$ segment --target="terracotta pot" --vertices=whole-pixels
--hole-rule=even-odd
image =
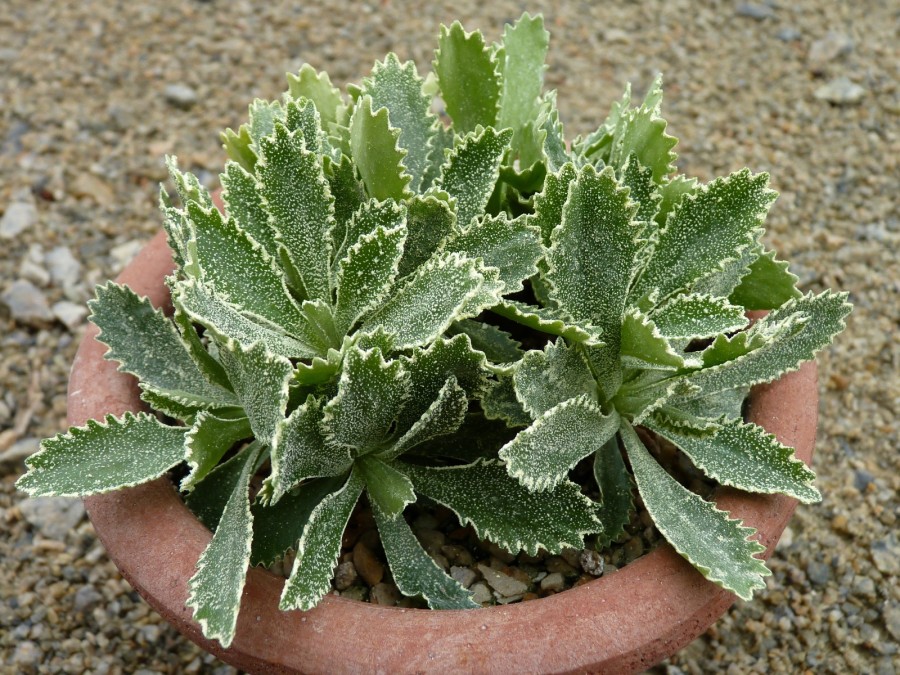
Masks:
[[[595,671],[621,673],[640,671],[669,656],[704,632],[737,598],[707,581],[666,544],[622,569],[558,595],[534,601],[479,610],[443,611],[388,608],[327,595],[315,610],[282,612],[277,607],[283,580],[263,570],[251,568],[243,595],[236,637],[229,650],[203,637],[185,604],[196,561],[211,539],[211,533],[188,511],[169,480],[162,480],[85,500],[93,524],[114,563],[139,593],[183,634],[224,661],[252,672],[356,673],[443,672],[503,673]],[[752,392],[749,418],[773,433],[808,463],[812,457],[817,419],[816,364],[808,364],[799,371]],[[80,426],[85,420],[142,408],[134,378],[117,372],[115,363],[101,359],[106,348],[95,340],[96,330],[90,326],[76,356],[69,385],[69,423]],[[789,497],[753,495],[720,488],[716,503],[759,530],[759,538],[770,555],[797,503]],[[117,279],[161,306],[169,301],[163,278],[174,267],[163,236],[157,236]]]

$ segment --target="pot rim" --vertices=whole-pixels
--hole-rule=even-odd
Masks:
[[[433,610],[384,607],[329,595],[313,610],[282,612],[277,606],[284,579],[258,568],[249,568],[235,638],[229,649],[204,638],[186,605],[189,577],[212,535],[185,506],[171,482],[165,477],[143,485],[85,499],[88,514],[109,555],[127,581],[181,633],[226,662],[251,672],[483,672],[502,673],[595,671],[636,672],[652,666],[695,639],[732,605],[737,597],[707,581],[666,542],[621,569],[563,593],[523,603],[472,610]],[[747,418],[766,428],[807,463],[811,463],[817,423],[817,368],[813,361],[775,382],[752,389]],[[91,418],[144,409],[135,377],[117,371],[117,363],[102,359],[107,347],[96,340],[97,328],[89,324],[72,366],[68,396],[68,424],[81,425]],[[786,496],[743,493],[728,487],[715,492],[716,504],[758,530],[756,537],[767,548],[762,556],[768,559],[798,502]],[[149,298],[155,306],[171,306],[163,278],[175,268],[162,231],[142,250],[116,281]]]

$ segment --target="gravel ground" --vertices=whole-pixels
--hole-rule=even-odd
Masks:
[[[4,672],[231,672],[170,629],[117,575],[76,502],[27,502],[12,488],[24,455],[64,426],[66,373],[85,322],[83,306],[94,283],[112,276],[159,227],[156,185],[165,178],[161,156],[171,152],[212,185],[223,158],[216,132],[239,124],[252,97],[275,97],[285,88],[283,74],[308,60],[341,84],[362,76],[389,49],[427,68],[439,22],[460,18],[468,28],[482,27],[492,40],[525,8],[520,3],[457,1],[449,11],[436,4],[384,0],[372,5],[271,2],[141,2],[4,0],[0,20],[0,519],[0,665]],[[650,0],[624,3],[544,3],[552,37],[547,84],[556,88],[569,135],[590,130],[630,79],[640,95],[658,70],[666,73],[666,111],[673,133],[680,137],[680,167],[704,179],[744,167],[770,171],[781,196],[769,219],[768,242],[792,262],[806,289],[848,289],[857,308],[836,345],[821,358],[821,424],[816,462],[824,503],[799,509],[773,559],[769,587],[751,602],[740,602],[704,636],[655,670],[660,673],[745,672],[896,673],[900,638],[900,543],[896,528],[900,466],[898,302],[898,87],[898,6],[889,0],[731,3]]]

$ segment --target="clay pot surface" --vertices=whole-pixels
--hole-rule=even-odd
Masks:
[[[87,510],[100,539],[124,577],[160,613],[184,635],[228,663],[251,672],[355,673],[368,672],[540,673],[583,672],[627,673],[641,671],[669,656],[703,633],[737,598],[706,580],[666,543],[622,569],[557,595],[524,603],[473,610],[433,610],[390,608],[327,595],[314,610],[282,612],[277,606],[284,579],[251,567],[243,594],[236,636],[229,650],[204,638],[186,606],[188,581],[212,534],[188,511],[169,479],[163,478],[144,485],[86,499]],[[814,362],[774,383],[753,389],[748,419],[761,425],[809,464],[813,452],[817,419],[817,372]],[[106,347],[95,340],[97,329],[90,325],[74,361],[68,391],[68,422],[80,426],[88,419],[143,409],[134,377],[117,372],[117,363],[102,359]],[[717,505],[757,529],[768,558],[795,508],[796,501],[783,495],[753,495],[722,487],[716,494]],[[117,279],[161,307],[170,302],[162,277],[175,269],[162,232],[138,256]]]

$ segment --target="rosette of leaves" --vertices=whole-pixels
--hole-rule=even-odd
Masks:
[[[674,139],[665,132],[658,81],[637,108],[626,95],[596,132],[566,144],[553,92],[541,92],[548,37],[541,19],[523,15],[494,46],[455,23],[441,32],[432,75],[421,79],[414,66],[390,55],[344,94],[308,65],[292,76],[282,101],[253,101],[247,124],[222,134],[229,160],[221,176],[224,213],[195,177],[168,161],[178,200],[161,193],[161,210],[178,271],[168,279],[174,310],[168,316],[123,286],[100,286],[90,317],[122,370],[138,377],[144,401],[161,415],[142,413],[90,422],[44,442],[17,486],[33,495],[90,495],[139,484],[176,469],[188,505],[215,533],[190,582],[190,605],[206,636],[230,644],[248,564],[269,564],[294,550],[295,562],[281,599],[283,609],[310,609],[328,592],[346,523],[365,492],[395,582],[403,594],[423,596],[434,608],[474,607],[468,593],[429,558],[406,523],[402,511],[420,496],[448,507],[481,536],[515,552],[581,546],[588,533],[605,545],[619,538],[634,506],[634,485],[662,534],[709,579],[748,598],[766,572],[748,529],[678,483],[642,444],[633,428],[641,426],[676,444],[703,472],[723,484],[815,501],[812,473],[775,439],[739,416],[750,386],[775,379],[813,357],[840,330],[849,307],[842,294],[800,295],[786,266],[760,243],[763,218],[774,196],[764,176],[742,171],[703,186],[674,172]],[[592,457],[598,503],[567,477],[572,466]],[[748,327],[747,309],[771,309],[769,315]]]
[[[222,136],[230,159],[221,175],[223,212],[195,176],[180,171],[174,158],[167,160],[178,201],[162,190],[160,204],[177,271],[168,280],[174,311],[169,316],[127,288],[111,282],[98,288],[90,314],[110,358],[139,380],[142,398],[155,412],[108,416],[44,441],[17,486],[32,495],[88,496],[137,485],[175,470],[188,506],[215,532],[191,579],[189,603],[206,636],[230,645],[248,565],[269,564],[294,550],[295,560],[280,601],[283,609],[312,609],[328,590],[350,514],[366,493],[394,581],[404,594],[424,597],[433,608],[475,607],[470,594],[428,556],[401,515],[419,494],[448,507],[482,536],[513,552],[579,546],[599,525],[595,505],[566,479],[539,495],[508,475],[496,451],[512,434],[504,424],[487,419],[477,405],[497,374],[523,354],[508,334],[473,319],[522,288],[544,254],[539,231],[528,215],[497,206],[501,173],[518,160],[533,111],[500,85],[521,76],[522,31],[546,37],[540,20],[525,16],[505,40],[507,73],[497,70],[498,52],[458,26],[445,30],[435,64],[440,89],[453,112],[454,124],[446,128],[430,110],[429,83],[391,54],[345,97],[310,66],[289,78],[290,89],[281,101],[254,101],[247,124]],[[478,62],[494,70],[491,91],[469,91],[469,75]],[[538,100],[541,70],[530,76]]]
[[[604,545],[621,535],[634,507],[633,484],[662,535],[707,578],[747,600],[762,584],[767,567],[756,557],[765,547],[747,538],[755,532],[683,486],[664,469],[644,445],[633,428],[639,425],[676,445],[700,471],[719,483],[752,492],[786,494],[806,503],[820,500],[812,471],[759,426],[741,420],[742,406],[751,386],[775,380],[811,358],[841,331],[850,308],[844,293],[801,294],[795,287],[797,278],[760,243],[764,218],[777,193],[768,188],[768,176],[743,170],[703,185],[674,173],[674,140],[660,115],[661,87],[657,80],[640,106],[631,107],[628,92],[598,131],[573,143],[565,164],[547,174],[542,190],[533,196],[532,222],[540,228],[545,254],[526,301],[506,299],[492,312],[553,337],[542,350],[530,350],[516,363],[496,408],[511,422],[525,427],[499,453],[510,473],[531,490],[553,489],[579,461],[592,457],[603,530],[597,539]],[[746,310],[771,310],[750,327]]]

